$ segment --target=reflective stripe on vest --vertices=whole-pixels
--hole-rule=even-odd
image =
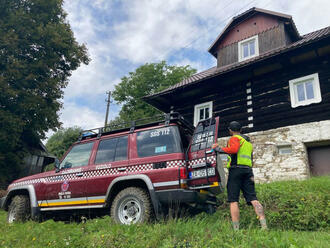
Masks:
[[[236,137],[238,138],[240,142],[240,146],[239,150],[237,154],[237,165],[245,165],[251,167],[252,167],[252,154],[253,148],[252,144],[241,136],[239,135],[235,135],[232,137]],[[227,168],[230,168],[231,164],[231,158],[232,157],[228,156],[229,157],[227,161]]]

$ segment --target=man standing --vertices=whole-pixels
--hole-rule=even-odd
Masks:
[[[251,143],[249,137],[241,134],[241,127],[240,123],[236,121],[232,121],[229,125],[229,131],[231,136],[232,136],[228,142],[227,147],[220,148],[217,144],[213,144],[212,148],[217,152],[229,154],[228,159],[227,168],[229,169],[229,173],[227,185],[228,201],[230,204],[230,211],[234,230],[239,230],[239,208],[238,204],[239,200],[240,190],[242,190],[246,202],[250,205],[252,204],[261,224],[262,229],[267,229],[267,226],[263,207],[257,199],[255,190],[254,177],[252,169],[252,154],[253,148]]]

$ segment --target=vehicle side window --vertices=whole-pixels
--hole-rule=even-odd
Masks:
[[[116,149],[115,156],[115,161],[126,160],[127,160],[127,152],[128,142],[128,138],[129,137],[126,136],[118,138]]]
[[[66,156],[62,162],[61,163],[60,168],[69,168],[88,165],[88,163],[92,149],[94,142],[89,142],[91,143],[79,144],[74,146]]]
[[[122,137],[108,139],[100,141],[98,148],[98,149],[95,162],[97,164],[108,162],[118,161],[123,160],[127,160],[127,153],[128,139],[127,135]]]
[[[138,132],[137,135],[137,149],[139,157],[143,157],[159,155],[171,153],[178,153],[182,152],[182,148],[180,135],[177,127],[172,126],[170,127],[160,128],[146,131]]]

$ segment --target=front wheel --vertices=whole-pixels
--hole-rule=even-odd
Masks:
[[[134,187],[129,187],[119,192],[115,198],[112,204],[111,209],[111,216],[117,223],[124,224],[129,224],[142,223],[146,222],[150,220],[152,208],[150,199],[148,193],[144,190],[140,188]]]
[[[30,204],[29,197],[25,195],[17,195],[15,196],[14,196],[9,206],[8,210],[7,221],[8,223],[19,222],[23,222],[29,219],[30,217]]]

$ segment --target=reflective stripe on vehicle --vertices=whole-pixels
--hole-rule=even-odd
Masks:
[[[101,203],[105,203],[105,196],[96,196],[94,197],[88,197],[88,199],[85,198],[87,197],[76,198],[64,199],[60,199],[48,200],[38,201],[38,206],[41,207],[63,206],[68,205],[79,205],[86,204]]]
[[[202,158],[191,160],[188,162],[188,168],[195,168],[200,166],[197,166],[201,164],[204,165],[205,163],[205,157]],[[207,161],[212,164],[216,163],[216,156],[209,156],[208,158],[207,156]]]
[[[153,186],[156,187],[168,186],[179,185],[179,181],[177,180],[175,181],[168,181],[164,182],[154,183]]]
[[[105,206],[103,205],[87,205],[83,206],[71,206],[59,207],[55,207],[41,208],[40,211],[46,211],[63,210],[69,210],[78,209],[95,208],[102,208]]]

